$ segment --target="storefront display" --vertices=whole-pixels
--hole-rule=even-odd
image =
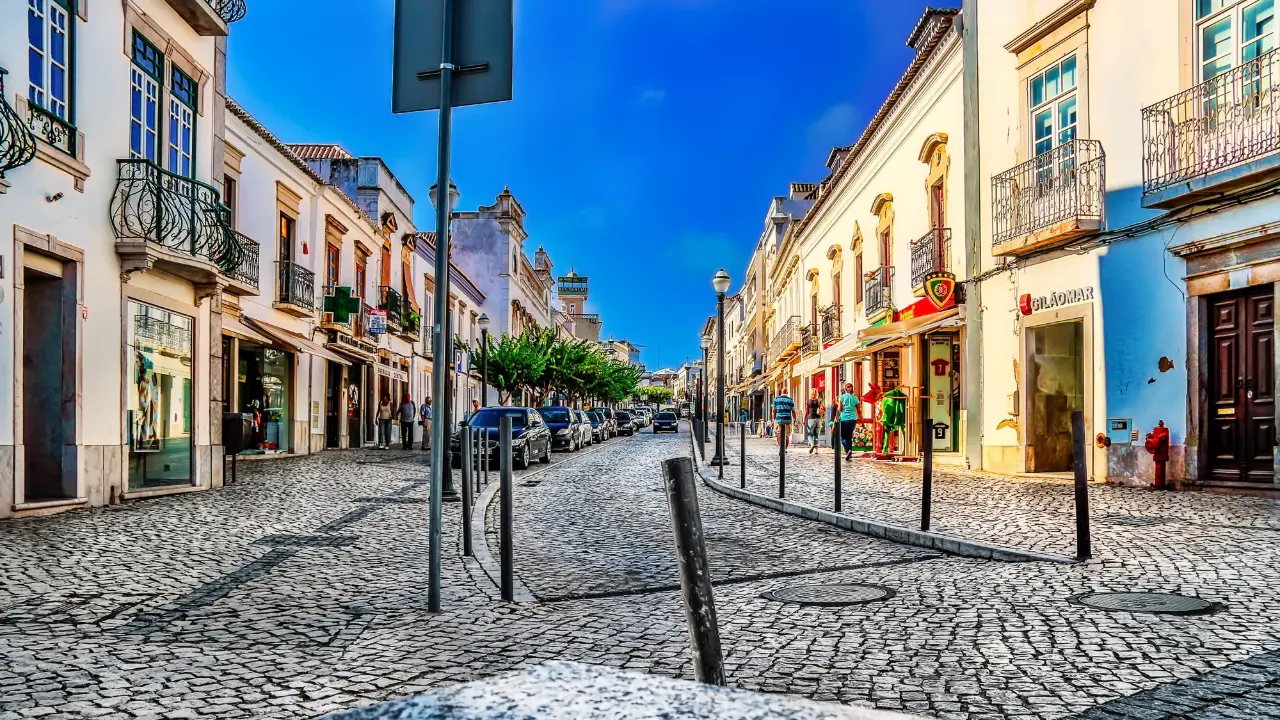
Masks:
[[[192,479],[193,318],[130,299],[127,305],[126,323],[128,378],[126,392],[126,427],[128,451],[128,485],[130,490],[190,484]]]
[[[1077,320],[1033,327],[1027,330],[1029,378],[1029,435],[1031,439],[1028,457],[1028,472],[1063,472],[1072,470],[1071,413],[1084,408],[1083,324]]]
[[[256,454],[286,452],[291,449],[291,436],[290,389],[292,385],[294,361],[292,353],[241,340],[237,362],[237,374],[239,411],[252,415],[252,443],[242,454]]]

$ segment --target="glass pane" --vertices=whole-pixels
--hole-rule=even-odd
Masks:
[[[1084,409],[1083,354],[1083,324],[1077,321],[1035,327],[1027,332],[1030,373],[1030,406],[1029,431],[1034,452],[1034,472],[1068,471],[1072,469],[1071,434],[1071,412]]]
[[[1030,103],[1033,108],[1043,103],[1045,99],[1044,94],[1044,82],[1043,75],[1038,75],[1031,81],[1030,90]]]
[[[1063,61],[1061,75],[1061,81],[1062,91],[1066,92],[1075,88],[1077,84],[1077,58],[1073,56]]]
[[[1066,131],[1069,127],[1074,133],[1074,129],[1077,119],[1077,100],[1076,96],[1072,96],[1059,102],[1058,107],[1058,128],[1062,131]]]
[[[191,318],[131,300],[128,304],[127,329],[130,378],[127,397],[129,464],[128,473],[130,489],[189,484],[191,480],[191,405],[186,389],[192,378],[193,357],[192,336],[193,322]]]
[[[1198,0],[1197,7],[1197,18],[1203,18],[1223,8],[1226,3],[1233,0]]]
[[[1053,141],[1052,136],[1043,140],[1037,141],[1035,144],[1034,151],[1037,156],[1053,149]]]
[[[1047,98],[1051,99],[1057,96],[1061,91],[1060,86],[1059,69],[1058,65],[1046,70],[1044,75],[1045,89],[1045,93]]]
[[[1231,42],[1231,18],[1227,17],[1202,29],[1201,59],[1206,63],[1220,56],[1225,56],[1229,57],[1232,51]]]
[[[1228,55],[1206,63],[1203,67],[1202,80],[1209,80],[1231,69],[1231,63],[1230,56]]]
[[[1242,41],[1246,43],[1243,49],[1243,60],[1247,62],[1253,60],[1259,56],[1274,49],[1275,43],[1274,0],[1263,0],[1245,8],[1242,15]]]
[[[1051,141],[1053,132],[1053,110],[1047,109],[1036,114],[1033,120],[1034,138],[1037,143],[1047,138]]]
[[[31,47],[39,50],[43,50],[44,44],[44,25],[43,16],[38,14],[34,11],[29,11],[28,20],[28,40]]]

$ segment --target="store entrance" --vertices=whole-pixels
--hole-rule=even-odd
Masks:
[[[1272,284],[1210,298],[1210,336],[1208,402],[1210,477],[1216,481],[1274,484],[1275,479],[1274,458],[1275,438],[1274,358],[1274,292]]]
[[[326,361],[326,449],[336,449],[340,447],[340,424],[343,417],[342,413],[345,396],[343,389],[343,367],[339,364],[332,361]]]
[[[1076,320],[1031,327],[1027,332],[1029,407],[1027,472],[1070,472],[1073,468],[1071,413],[1084,410],[1083,321]]]
[[[293,358],[292,353],[244,341],[240,341],[237,369],[239,411],[253,416],[253,433],[251,445],[244,453],[268,454],[289,451],[291,447],[291,414],[290,391],[292,383]]]
[[[62,275],[47,274],[28,267],[23,269],[24,293],[22,339],[22,416],[25,502],[74,498],[77,494],[77,477],[75,472],[65,472],[63,465],[64,446],[75,444],[74,414],[67,414],[66,399],[75,397],[74,372],[67,373],[68,347],[74,348],[74,339],[65,336],[76,329],[75,322],[67,323],[64,305],[68,300]],[[61,265],[50,262],[52,271]]]

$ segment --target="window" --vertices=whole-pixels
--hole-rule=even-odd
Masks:
[[[1073,54],[1032,77],[1029,83],[1029,104],[1031,115],[1032,139],[1034,155],[1039,155],[1076,138],[1077,120],[1077,57]]]
[[[380,259],[380,285],[390,287],[391,285],[391,252],[389,246],[385,245],[381,248]]]
[[[1196,18],[1201,81],[1208,80],[1240,64],[1249,62],[1274,49],[1276,41],[1276,28],[1274,14],[1274,0],[1197,0]]]
[[[130,158],[154,161],[158,159],[160,84],[164,63],[163,56],[156,47],[135,31],[133,35],[132,63],[130,68],[131,88]]]
[[[366,279],[366,273],[367,257],[362,254],[357,254],[355,265],[355,283],[352,295],[363,298]]]
[[[169,99],[168,168],[171,172],[186,177],[192,177],[194,169],[194,149],[195,111],[197,106],[198,90],[193,79],[176,67],[172,67]]]
[[[861,253],[857,253],[854,260],[855,278],[855,304],[861,304],[863,301],[864,285],[863,259]]]
[[[296,232],[296,220],[292,217],[284,213],[280,213],[280,220],[279,239],[278,248],[278,259],[282,262],[291,262]]]
[[[223,186],[223,201],[229,211],[228,216],[228,220],[232,229],[236,228],[236,217],[238,197],[238,184],[236,179],[230,175],[224,175]]]
[[[28,99],[31,104],[44,109],[58,118],[70,122],[70,71],[72,54],[71,43],[72,24],[69,0],[28,0],[29,84]]]
[[[892,246],[890,230],[886,229],[880,233],[880,253],[881,267],[886,268],[892,267]],[[887,285],[887,275],[886,277],[886,283]]]
[[[332,244],[326,244],[325,269],[325,294],[329,295],[333,294],[338,282],[338,278],[340,255],[340,248]]]

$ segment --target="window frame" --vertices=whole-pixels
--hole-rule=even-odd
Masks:
[[[237,229],[238,199],[238,177],[229,172],[225,172],[223,176],[222,201],[228,212],[227,216],[229,225],[232,230]]]
[[[135,28],[132,32],[130,59],[130,123],[129,154],[132,159],[143,159],[161,166],[163,160],[160,155],[163,141],[164,88],[162,80],[165,66],[165,57],[158,47]],[[139,62],[140,53],[149,50],[154,52],[153,64],[157,65],[152,72]],[[154,125],[148,129],[146,109],[149,101],[153,106]],[[134,148],[134,126],[139,128],[139,146]],[[135,115],[134,99],[135,93],[141,98],[136,109],[139,114]],[[146,138],[149,129],[152,136],[149,144]]]
[[[1028,115],[1028,145],[1031,157],[1037,157],[1079,137],[1081,101],[1080,85],[1081,63],[1078,50],[1063,55],[1028,77],[1025,86]],[[1046,112],[1050,115],[1050,131],[1046,138],[1037,138],[1037,116]],[[1060,125],[1062,106],[1069,102],[1073,103],[1074,109],[1071,124]],[[1073,83],[1070,88],[1064,89],[1062,81],[1068,61],[1073,65]],[[1048,92],[1048,76],[1051,71],[1056,71],[1059,90],[1051,96]],[[1037,79],[1041,81],[1042,97],[1039,103],[1035,103],[1034,90]],[[1051,143],[1043,151],[1037,148],[1046,139]],[[1063,141],[1062,136],[1065,130],[1070,130],[1070,137]]]
[[[297,219],[285,211],[279,211],[277,234],[277,261],[293,263],[294,252],[297,236]]]
[[[170,133],[165,144],[169,171],[180,176],[194,179],[196,171],[196,155],[198,111],[200,90],[198,82],[174,63],[169,62],[169,81],[166,106],[168,110],[166,118]],[[189,124],[185,129],[189,143],[185,149],[187,154],[184,159],[182,152],[184,148],[175,143],[175,138],[182,133],[184,119]],[[185,159],[189,165],[185,173],[177,166]],[[189,85],[185,90],[181,85]]]
[[[1195,84],[1207,82],[1215,78],[1280,47],[1280,29],[1277,25],[1275,1],[1272,0],[1270,30],[1246,42],[1243,38],[1243,20],[1245,11],[1268,0],[1225,0],[1223,7],[1201,16],[1199,0],[1192,0],[1192,13]],[[1205,31],[1223,21],[1228,20],[1228,38],[1229,50],[1207,60],[1204,56],[1204,45]],[[1271,39],[1271,49],[1257,54],[1252,58],[1244,59],[1244,46],[1263,42],[1269,35]],[[1206,65],[1227,57],[1229,62],[1227,66],[1210,76],[1205,75]]]
[[[341,247],[332,243],[326,242],[325,247],[325,280],[324,293],[331,296],[339,285],[340,279]]]
[[[27,52],[27,99],[29,104],[36,106],[71,126],[75,127],[76,45],[76,21],[78,14],[77,0],[27,0],[28,45]],[[52,91],[54,62],[51,57],[51,49],[54,26],[51,19],[55,8],[64,21],[62,62],[63,78],[63,97],[58,100],[62,103],[61,113],[51,105],[54,99]],[[38,3],[43,9],[39,17],[42,47],[37,50],[31,43],[31,29],[33,6]],[[39,52],[40,85],[32,83],[32,63],[36,61],[32,51]],[[42,100],[36,93],[43,94]]]

